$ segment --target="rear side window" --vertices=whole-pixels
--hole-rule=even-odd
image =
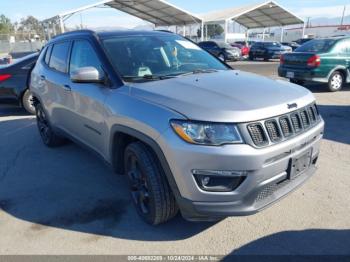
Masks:
[[[350,40],[344,40],[340,42],[339,42],[336,47],[336,52],[338,52],[342,54],[350,55]]]
[[[52,45],[48,46],[45,54],[45,58],[44,60],[47,65],[49,64],[50,57],[52,49]]]
[[[70,43],[68,42],[61,42],[63,43],[58,43],[53,45],[51,56],[49,63],[49,67],[63,73],[66,73],[67,71],[67,62],[69,49]]]
[[[101,74],[102,70],[101,67],[101,63],[96,53],[93,48],[88,41],[84,40],[77,40],[79,41],[74,41],[70,62],[70,72],[72,72],[80,68],[85,67],[93,67],[97,69]]]

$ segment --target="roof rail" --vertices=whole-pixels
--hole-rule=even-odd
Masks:
[[[53,37],[51,38],[53,39],[64,36],[70,35],[83,33],[84,35],[84,33],[87,34],[95,34],[95,31],[93,30],[87,29],[83,29],[81,30],[77,30],[71,31],[56,35]]]

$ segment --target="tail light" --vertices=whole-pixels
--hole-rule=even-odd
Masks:
[[[0,74],[0,82],[4,81],[10,78],[12,75],[8,74]]]
[[[320,56],[316,55],[314,55],[308,59],[307,62],[307,66],[310,67],[319,67],[321,64],[321,60]]]
[[[282,66],[285,62],[285,59],[283,55],[281,55],[280,58],[280,63]]]

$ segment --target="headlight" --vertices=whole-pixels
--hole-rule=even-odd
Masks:
[[[170,123],[176,134],[180,136],[184,140],[189,143],[195,144],[206,145],[213,145],[217,146],[225,144],[229,144],[244,143],[235,124],[218,123],[200,122],[194,121],[172,120]]]

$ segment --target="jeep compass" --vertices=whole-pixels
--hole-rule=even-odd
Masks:
[[[184,218],[193,221],[203,221],[217,220],[230,216],[250,215],[264,209],[301,185],[315,173],[324,126],[313,95],[308,90],[285,81],[277,81],[233,69],[195,44],[178,35],[167,32],[151,31],[129,31],[97,32],[84,30],[63,34],[50,41],[42,51],[31,76],[31,90],[33,94],[39,133],[45,145],[52,147],[62,145],[68,139],[83,145],[100,155],[119,175],[125,175],[128,180],[132,199],[139,214],[147,222],[154,225],[165,222],[173,217],[180,211]]]

